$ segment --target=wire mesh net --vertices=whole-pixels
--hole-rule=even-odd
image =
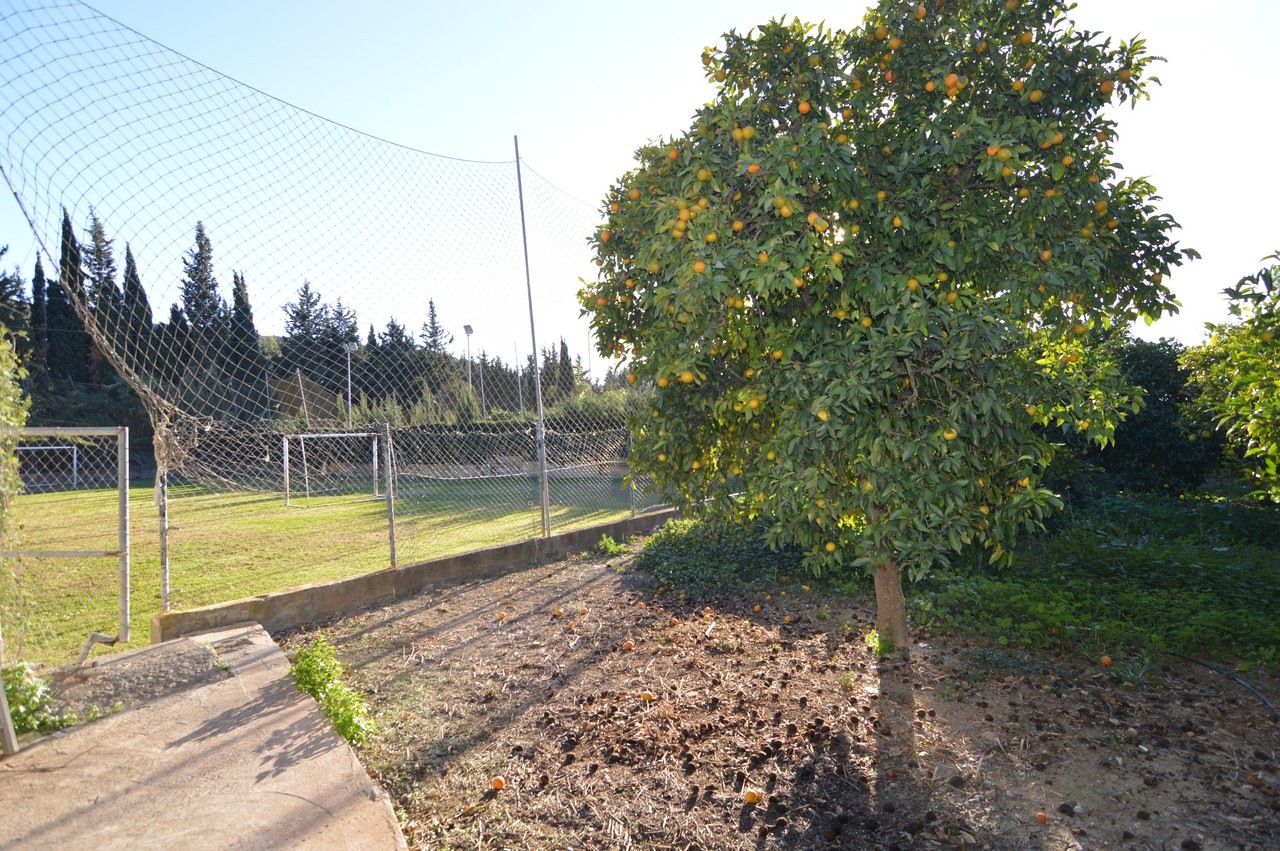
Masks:
[[[127,387],[149,416],[157,478],[167,483],[173,604],[191,606],[386,566],[391,560],[390,517],[395,517],[400,562],[541,534],[538,403],[545,410],[546,479],[552,532],[655,506],[657,498],[626,483],[626,419],[642,402],[617,368],[593,362],[589,331],[575,300],[579,277],[591,274],[588,238],[599,214],[520,163],[471,161],[430,154],[372,137],[287,104],[176,53],[83,5],[18,3],[0,21],[0,167],[40,243],[43,266],[32,272],[32,382],[37,386]]]
[[[39,661],[65,661],[92,630],[111,636],[118,635],[120,608],[121,450],[117,433],[101,434],[23,435],[17,439],[16,452],[21,488],[14,501],[14,511],[21,520],[12,540],[6,542],[6,568],[0,582],[0,628],[5,638],[5,664],[24,658]],[[153,559],[152,592],[159,587]],[[137,625],[146,635],[145,622]]]

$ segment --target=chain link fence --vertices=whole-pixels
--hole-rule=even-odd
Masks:
[[[646,406],[645,393],[628,382],[619,357],[601,364],[576,300],[580,278],[593,274],[587,240],[599,220],[599,211],[564,193],[520,160],[483,162],[440,156],[387,142],[321,118],[215,72],[78,3],[17,3],[0,20],[0,165],[42,248],[29,280],[33,421],[67,425],[101,410],[89,397],[110,396],[125,410],[144,409],[154,449],[154,503],[144,507],[146,531],[135,529],[137,562],[159,578],[155,606],[193,607],[591,524],[650,509],[658,502],[642,483],[627,480],[628,419]],[[75,459],[50,448],[43,461],[30,457],[33,476],[78,476]]]

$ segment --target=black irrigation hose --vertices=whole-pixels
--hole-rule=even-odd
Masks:
[[[1179,658],[1189,661],[1228,677],[1245,688],[1266,705],[1273,713],[1280,714],[1280,709],[1253,686],[1241,678],[1218,666],[1181,654],[1174,654]]]

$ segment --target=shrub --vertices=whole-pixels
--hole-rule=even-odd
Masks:
[[[18,735],[33,731],[44,733],[52,732],[77,723],[77,718],[73,713],[59,714],[51,710],[52,695],[45,680],[37,676],[29,663],[20,662],[11,667],[0,669],[0,674],[15,730]]]
[[[773,550],[764,542],[768,524],[760,521],[740,525],[730,522],[707,518],[669,520],[658,532],[647,539],[633,564],[664,584],[676,588],[703,589],[721,582],[753,582],[776,581],[778,576],[800,570],[803,553],[798,547],[785,546]]]

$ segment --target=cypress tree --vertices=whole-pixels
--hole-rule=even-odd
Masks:
[[[72,299],[83,303],[84,291],[80,249],[65,207],[63,212],[59,277],[56,285],[47,287],[48,350],[47,363],[51,377],[83,383],[88,382],[89,335],[80,316],[73,307]]]
[[[117,344],[117,349],[123,351],[135,369],[150,371],[154,369],[154,333],[152,309],[142,284],[130,246],[126,243],[126,248],[122,308],[121,336],[124,345]]]
[[[31,314],[33,357],[34,364],[46,365],[48,347],[47,285],[40,256],[37,254],[32,281],[32,291]]]

